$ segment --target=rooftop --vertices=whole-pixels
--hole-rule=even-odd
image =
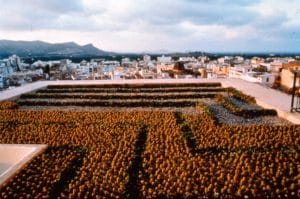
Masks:
[[[41,81],[19,87],[13,89],[7,90],[0,92],[0,101],[15,98],[25,93],[47,87],[49,85],[58,85],[62,84],[67,85],[77,85],[104,84],[145,84],[178,83],[190,83],[213,82],[220,82],[223,87],[233,87],[243,92],[248,95],[252,96],[256,98],[257,104],[265,108],[274,109],[277,111],[279,116],[288,120],[296,124],[300,124],[300,113],[290,113],[291,96],[282,92],[255,83],[251,83],[240,79],[232,78],[220,78],[216,79],[212,78],[213,79],[161,79],[123,80],[71,80],[49,81]]]
[[[287,63],[283,64],[283,68],[287,69],[291,69],[292,70],[296,69],[300,67],[300,62],[296,61],[294,61]]]

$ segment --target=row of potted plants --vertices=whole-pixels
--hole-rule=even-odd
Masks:
[[[11,109],[17,109],[18,107],[17,103],[13,101],[1,101],[0,104],[0,110]]]
[[[158,88],[177,87],[220,87],[221,85],[221,83],[217,82],[205,82],[203,83],[162,83],[142,84],[102,84],[96,85],[98,84],[82,85],[71,84],[69,85],[49,85],[48,87],[49,89],[62,88]]]
[[[218,94],[215,98],[221,105],[227,109],[232,113],[236,115],[241,116],[246,118],[250,118],[262,116],[275,116],[277,115],[277,111],[273,109],[243,109],[239,107],[234,103],[226,97],[224,95]]]
[[[217,94],[215,93],[157,93],[156,95],[147,93],[124,93],[126,94],[118,93],[111,94],[103,93],[90,93],[78,94],[66,93],[68,94],[62,93],[30,93],[26,94],[22,94],[19,99],[66,99],[64,98],[73,99],[104,99],[102,100],[109,99],[145,99],[149,100],[164,99],[187,99],[208,98],[212,98]]]
[[[194,106],[196,103],[196,101],[186,100],[148,100],[147,99],[141,100],[83,100],[85,99],[79,100],[60,100],[62,101],[54,100],[37,100],[23,99],[25,100],[20,100],[18,101],[18,105],[23,106],[88,106],[93,107],[97,106],[102,107],[152,107],[185,107]]]
[[[232,87],[228,87],[227,89],[226,87],[226,91],[228,95],[233,96],[237,99],[251,104],[251,103],[253,104],[257,103],[256,102],[255,98],[249,95],[247,95],[240,91]]]
[[[227,89],[220,87],[170,87],[166,88],[64,88],[44,89],[38,90],[37,93],[138,93],[142,92],[151,93],[161,92],[162,93],[183,92],[223,92]]]

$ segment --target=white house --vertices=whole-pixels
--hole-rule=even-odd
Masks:
[[[195,62],[198,60],[194,57],[181,57],[180,56],[179,61],[186,62]]]
[[[113,71],[112,71],[111,75],[111,79],[114,80],[123,80],[124,79],[126,75],[125,71],[115,70]]]
[[[4,88],[4,76],[3,78],[2,74],[0,74],[0,89],[3,88]]]
[[[163,55],[161,57],[157,57],[157,62],[164,63],[171,63],[172,61],[172,57],[168,56],[167,57]]]
[[[265,73],[254,72],[250,71],[252,72],[248,72],[240,76],[241,79],[251,82],[258,83],[268,86],[272,86],[274,84],[275,80],[275,75],[270,73],[265,72]]]
[[[258,83],[268,86],[272,86],[274,83],[276,78],[274,74],[266,72],[257,72],[251,71],[251,67],[247,65],[243,66],[230,67],[229,72],[229,77],[239,78],[249,82]]]
[[[250,72],[250,68],[252,68],[248,65],[237,65],[234,67],[230,67],[229,70],[229,77],[240,78],[242,75],[248,73],[246,72]]]
[[[149,55],[145,55],[144,54],[143,59],[145,63],[151,62],[151,56]]]
[[[272,86],[274,83],[276,78],[274,74],[268,73],[264,73],[264,74],[257,76],[257,78],[259,82],[260,83],[268,86]]]

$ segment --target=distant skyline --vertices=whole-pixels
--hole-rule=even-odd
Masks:
[[[118,52],[156,52],[167,51],[171,52],[180,51],[233,52],[300,52],[300,0],[162,0],[57,0],[23,0],[0,0],[0,39],[33,41],[40,40],[52,43],[73,41],[82,45],[90,43],[103,50]]]

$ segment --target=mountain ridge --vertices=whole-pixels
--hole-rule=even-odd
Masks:
[[[9,56],[15,54],[22,57],[39,56],[96,56],[103,56],[112,55],[116,53],[102,50],[97,48],[91,43],[84,45],[79,45],[73,41],[69,42],[57,43],[50,43],[38,40],[32,41],[24,41],[20,40],[16,41],[12,40],[8,40],[2,39],[4,40],[0,40],[0,56],[4,57]]]

